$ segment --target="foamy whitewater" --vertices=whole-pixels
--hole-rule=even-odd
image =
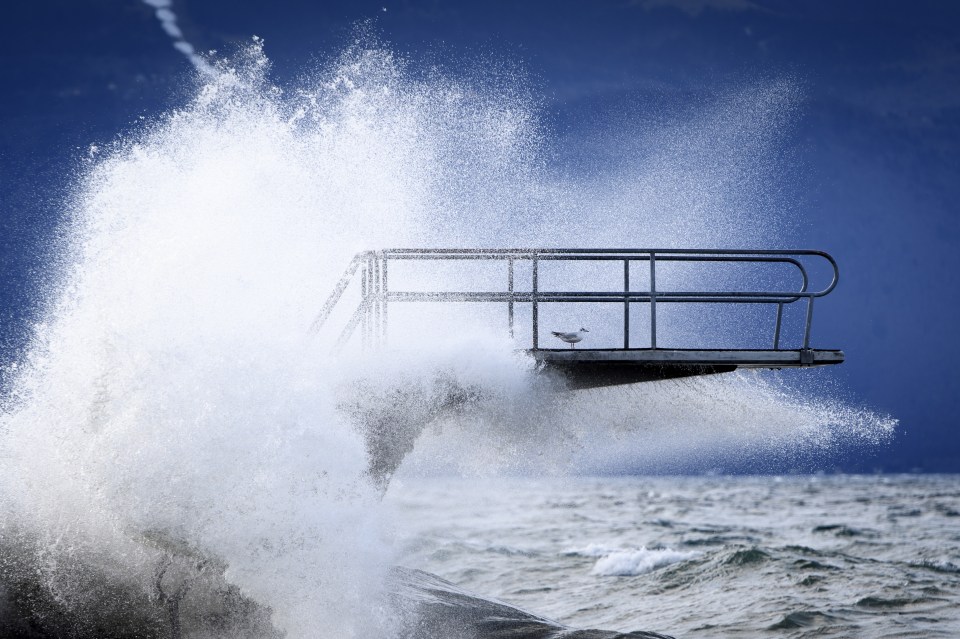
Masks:
[[[400,524],[382,503],[391,475],[562,475],[679,465],[706,454],[784,456],[885,442],[896,421],[830,398],[829,393],[763,373],[565,393],[531,373],[531,364],[514,354],[515,344],[479,310],[467,322],[457,315],[399,319],[388,351],[331,357],[329,336],[308,329],[355,251],[386,247],[624,246],[774,247],[789,243],[783,221],[774,216],[778,132],[789,123],[800,97],[790,81],[773,81],[732,89],[686,124],[642,135],[651,147],[599,173],[569,176],[553,165],[553,140],[541,122],[540,104],[521,75],[494,63],[470,76],[421,69],[365,37],[292,88],[274,86],[260,43],[197,79],[193,97],[181,108],[146,121],[85,161],[67,203],[43,292],[48,303],[28,349],[3,378],[10,380],[0,416],[0,491],[4,612],[9,628],[45,628],[22,636],[389,637],[398,632],[389,585]],[[607,555],[597,574],[638,574],[686,557],[635,546]],[[702,332],[703,318],[692,317],[677,331]]]

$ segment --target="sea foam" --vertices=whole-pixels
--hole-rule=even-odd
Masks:
[[[662,549],[649,549],[642,547],[634,550],[621,550],[608,553],[599,558],[591,570],[593,574],[605,576],[634,576],[644,574],[672,564],[695,558],[701,554],[694,551],[678,551],[666,548]]]

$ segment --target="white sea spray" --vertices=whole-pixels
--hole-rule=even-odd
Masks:
[[[406,337],[386,351],[346,360],[329,356],[329,336],[308,331],[321,303],[356,250],[388,246],[497,246],[558,244],[677,245],[706,242],[751,243],[775,239],[780,223],[764,213],[763,158],[793,101],[790,83],[748,87],[718,101],[697,123],[663,135],[663,147],[637,165],[626,161],[615,173],[562,178],[550,165],[550,146],[537,103],[521,76],[462,77],[420,71],[374,40],[361,39],[294,88],[274,86],[261,42],[201,77],[191,101],[131,132],[92,157],[65,212],[59,280],[29,350],[17,365],[0,420],[0,500],[9,524],[31,540],[38,579],[58,600],[74,606],[90,583],[86,566],[142,592],[146,600],[168,604],[173,590],[192,597],[208,560],[241,595],[270,610],[272,623],[290,636],[377,636],[390,632],[377,595],[394,553],[379,497],[392,472],[561,473],[688,454],[721,442],[763,449],[827,445],[846,436],[869,441],[891,430],[891,420],[836,403],[808,401],[751,376],[560,394],[553,380],[534,377],[530,362],[514,355],[515,344],[490,328],[494,310],[395,318],[395,328]],[[172,556],[183,564],[180,587],[168,565]],[[381,482],[370,478],[384,450]],[[460,284],[457,274],[441,275],[447,284]]]

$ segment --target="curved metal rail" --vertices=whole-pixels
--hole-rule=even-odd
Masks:
[[[776,305],[776,319],[773,337],[773,350],[779,352],[784,305],[805,301],[806,311],[800,360],[803,365],[815,364],[809,345],[815,299],[829,294],[837,285],[839,272],[836,260],[826,252],[813,250],[667,249],[575,249],[571,248],[547,249],[412,249],[408,248],[361,252],[355,256],[311,327],[316,332],[323,326],[345,291],[360,269],[361,302],[342,331],[338,344],[343,345],[362,324],[364,339],[379,341],[385,338],[389,303],[394,302],[486,302],[507,304],[510,335],[514,334],[516,304],[531,304],[532,351],[539,351],[539,304],[552,302],[623,303],[623,350],[630,350],[630,306],[636,303],[648,303],[650,315],[650,350],[657,350],[657,309],[660,304],[691,303],[767,304]],[[657,284],[657,265],[666,263],[763,263],[786,264],[796,268],[800,285],[794,290],[753,291],[660,290]],[[506,291],[413,291],[391,290],[388,285],[389,263],[408,260],[484,260],[506,262]],[[612,291],[543,291],[539,285],[541,264],[554,261],[603,262],[623,262],[623,289]],[[831,278],[826,287],[810,291],[810,277],[803,260],[823,259],[830,268]],[[518,261],[530,262],[530,289],[516,290],[515,266]],[[646,262],[650,265],[648,283],[631,282],[631,263]]]

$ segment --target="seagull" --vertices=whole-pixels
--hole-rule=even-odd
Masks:
[[[579,331],[569,332],[551,331],[554,336],[567,343],[570,344],[571,348],[575,348],[575,344],[583,340],[585,336],[584,334],[588,332],[588,329],[581,327]]]

